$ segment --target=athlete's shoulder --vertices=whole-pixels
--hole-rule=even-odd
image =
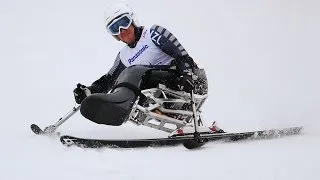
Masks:
[[[150,29],[151,36],[157,34],[161,35],[167,38],[170,34],[171,36],[171,33],[168,29],[163,26],[155,24],[151,26]]]
[[[160,25],[156,24],[155,24],[151,26],[150,31],[150,37],[152,41],[153,41],[156,46],[162,46],[162,44],[167,44],[167,42],[172,42],[176,40],[176,37],[166,28]]]
[[[150,31],[154,30],[160,33],[164,30],[166,30],[165,27],[162,26],[157,24],[152,24],[154,25],[150,26]]]

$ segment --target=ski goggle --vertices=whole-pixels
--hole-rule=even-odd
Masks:
[[[130,15],[128,14],[124,14],[115,19],[109,24],[107,26],[107,28],[106,26],[108,32],[113,35],[119,35],[121,31],[121,27],[123,29],[128,29],[132,22],[132,19]]]

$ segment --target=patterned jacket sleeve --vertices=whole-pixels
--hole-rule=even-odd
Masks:
[[[196,64],[185,49],[180,43],[176,37],[168,30],[161,26],[157,25],[153,25],[150,30],[151,38],[151,39],[155,45],[168,55],[174,58],[176,60],[172,62],[174,63],[181,62],[186,62],[190,64],[192,66],[197,68]]]
[[[91,91],[93,93],[107,93],[113,86],[116,80],[120,74],[126,67],[121,61],[120,57],[120,53],[118,53],[118,54],[115,61],[113,66],[109,71],[108,73],[104,75],[99,79],[94,82],[93,83],[92,85],[88,87]]]

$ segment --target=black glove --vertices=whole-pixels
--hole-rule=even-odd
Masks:
[[[91,94],[91,92],[86,86],[79,83],[77,84],[77,88],[75,88],[73,92],[74,94],[75,100],[77,104],[81,104],[81,103],[85,98]]]
[[[187,56],[184,56],[177,58],[170,63],[174,66],[178,74],[178,88],[183,91],[190,93],[191,93],[192,90],[194,90],[194,81],[197,80],[197,76],[194,75],[195,70],[199,68],[198,67],[190,56],[186,55]]]
[[[188,93],[191,93],[192,90],[194,90],[194,80],[196,80],[197,79],[193,72],[194,72],[194,67],[188,63],[186,62],[181,62],[181,61],[176,63],[176,69],[178,73],[179,78],[178,81],[179,86],[180,90],[182,90]]]
[[[180,90],[184,91],[188,93],[191,93],[192,90],[194,90],[194,79],[195,81],[193,74],[189,73],[182,73],[184,74],[180,74],[178,81],[179,86]]]

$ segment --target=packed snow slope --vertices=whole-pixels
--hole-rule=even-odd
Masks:
[[[209,96],[203,108],[203,115],[206,122],[218,121],[219,125],[227,131],[243,131],[304,125],[305,129],[303,135],[270,140],[224,144],[220,143],[211,143],[200,149],[191,151],[181,146],[165,148],[115,149],[103,149],[95,150],[63,147],[57,139],[50,139],[33,135],[29,128],[31,123],[36,123],[43,127],[54,123],[74,106],[73,91],[78,82],[88,85],[108,71],[123,44],[107,34],[103,19],[103,11],[116,1],[96,0],[88,1],[82,0],[56,1],[30,0],[2,0],[0,6],[1,116],[0,180],[39,179],[53,180],[62,179],[91,180],[116,179],[196,179],[258,180],[299,180],[303,179],[316,180],[320,178],[319,154],[320,96],[319,50],[320,34],[320,2],[316,0],[270,0],[252,1],[248,0],[204,1],[173,1],[169,0],[155,1],[133,0],[127,1],[135,10],[142,25],[160,24],[175,34],[200,67],[205,67],[209,80]],[[155,137],[166,136],[158,131],[129,124],[118,127],[109,127],[94,124],[77,114],[59,129],[62,133],[87,137],[124,138]]]

